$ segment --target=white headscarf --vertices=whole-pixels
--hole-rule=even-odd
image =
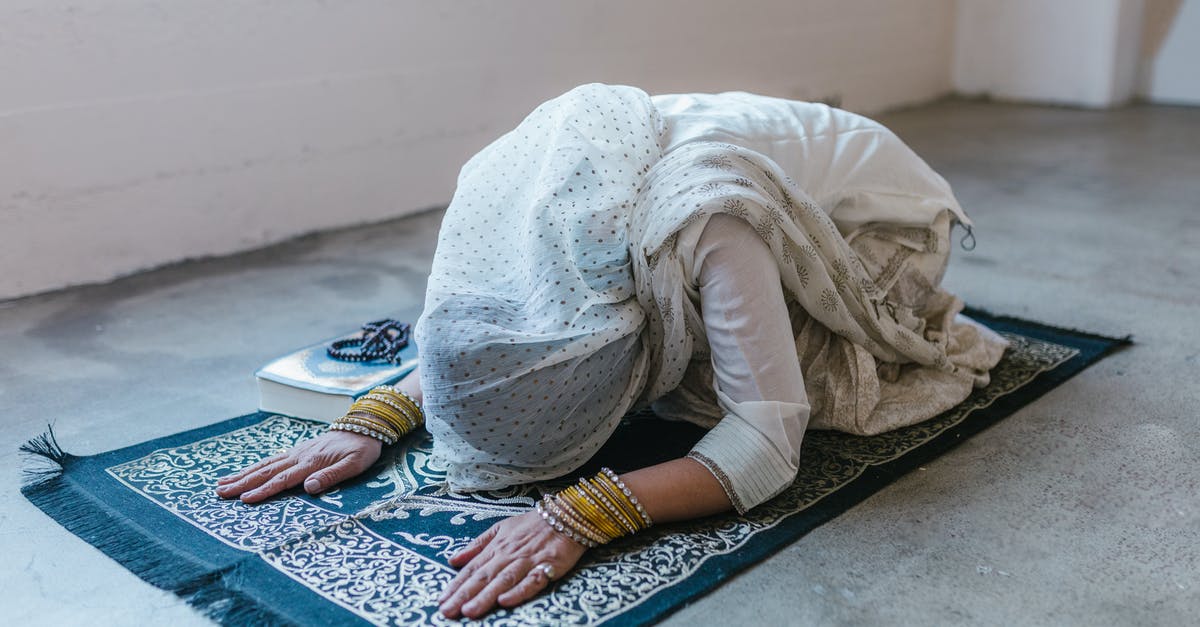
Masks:
[[[662,157],[662,120],[646,93],[633,88],[587,84],[542,105],[513,130],[473,157],[461,171],[455,196],[443,220],[423,313],[416,326],[427,426],[434,436],[436,457],[447,464],[449,485],[462,490],[493,488],[558,476],[582,464],[598,450],[639,395],[647,370],[640,335],[646,320],[634,289],[627,224],[629,212],[648,169]]]

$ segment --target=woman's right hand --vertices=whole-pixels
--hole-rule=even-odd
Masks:
[[[238,472],[218,479],[217,495],[223,498],[239,498],[246,503],[256,503],[302,483],[309,494],[317,494],[362,473],[377,461],[381,455],[382,442],[367,436],[347,431],[329,431],[315,438],[299,443],[286,452],[261,461]]]

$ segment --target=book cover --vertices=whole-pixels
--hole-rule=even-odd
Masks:
[[[260,391],[260,410],[302,418],[331,421],[347,411],[354,399],[366,393],[375,386],[392,383],[400,380],[417,366],[417,348],[412,339],[399,353],[398,365],[383,361],[353,362],[334,359],[328,356],[326,350],[332,341],[358,335],[350,334],[315,344],[270,362],[255,373]]]

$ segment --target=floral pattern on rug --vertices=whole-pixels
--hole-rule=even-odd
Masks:
[[[552,484],[521,486],[502,491],[460,495],[445,490],[445,472],[431,457],[432,441],[424,432],[399,446],[375,476],[314,498],[296,492],[253,506],[218,498],[213,491],[217,479],[322,432],[323,424],[273,415],[256,424],[180,446],[165,449],[107,468],[108,474],[132,490],[224,544],[251,553],[306,588],[374,625],[460,624],[437,614],[436,598],[454,574],[445,559],[499,519],[528,510]],[[794,484],[781,495],[741,516],[731,514],[687,523],[661,526],[590,552],[578,568],[543,595],[516,609],[496,612],[483,621],[489,625],[594,624],[616,619],[655,594],[682,583],[713,557],[737,551],[758,534],[772,529],[855,480],[872,466],[891,462],[962,423],[973,412],[986,407],[1078,354],[1076,349],[1015,334],[1005,334],[1013,344],[992,374],[990,384],[950,411],[923,423],[868,438],[829,431],[809,431],[804,440],[801,469]]]

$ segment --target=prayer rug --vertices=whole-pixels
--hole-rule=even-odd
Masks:
[[[320,423],[260,412],[106,453],[81,458],[62,452],[49,433],[22,447],[43,463],[27,468],[26,496],[59,523],[153,585],[173,591],[211,618],[225,625],[454,624],[437,613],[436,598],[456,572],[445,564],[447,557],[498,520],[530,509],[544,490],[564,487],[568,480],[467,496],[447,492],[439,482],[445,472],[430,459],[431,441],[426,433],[410,437],[358,481],[314,498],[296,490],[254,507],[218,498],[213,491],[216,479],[321,432]],[[1013,341],[989,383],[949,412],[914,426],[871,437],[810,430],[804,439],[799,476],[788,490],[744,516],[722,515],[685,523],[662,525],[587,553],[580,566],[540,596],[517,609],[495,612],[481,622],[494,625],[647,624],[661,619],[975,433],[1005,417],[1129,341],[1058,329],[1021,320],[968,312]],[[702,433],[694,426],[632,416],[581,475],[605,463],[620,472],[682,455]]]

